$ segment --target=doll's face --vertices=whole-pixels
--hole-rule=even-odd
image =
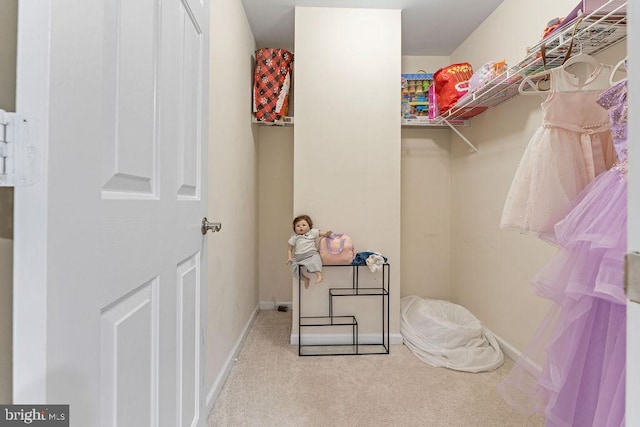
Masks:
[[[309,231],[310,228],[308,222],[305,220],[301,220],[295,223],[295,230],[296,234],[301,235],[302,235]]]

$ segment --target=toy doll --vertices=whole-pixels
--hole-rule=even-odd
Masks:
[[[306,275],[299,269],[304,266],[309,273],[316,273],[317,278],[315,283],[319,283],[323,281],[322,270],[322,262],[317,247],[317,239],[322,236],[325,237],[332,235],[332,231],[321,231],[317,229],[313,229],[313,223],[311,219],[308,215],[299,215],[293,221],[293,228],[294,232],[288,241],[288,259],[287,264],[290,264],[294,277],[303,281],[307,289],[310,282],[310,277]]]

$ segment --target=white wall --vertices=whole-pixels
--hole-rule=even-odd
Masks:
[[[292,303],[291,271],[286,263],[287,257],[287,240],[293,231],[291,226],[293,206],[293,127],[259,126],[259,133],[259,286],[259,296],[262,308],[273,309],[273,301],[276,305]]]
[[[450,131],[445,129],[421,128],[403,128],[401,134],[402,145],[401,162],[401,179],[402,183],[401,198],[401,296],[416,295],[427,298],[448,300],[450,296],[451,203],[450,144]],[[402,73],[410,74],[421,70],[432,73],[449,64],[451,60],[446,56],[402,56]]]
[[[451,299],[467,308],[499,336],[518,349],[525,350],[549,305],[548,301],[533,295],[528,281],[556,253],[554,248],[538,240],[535,236],[499,229],[502,208],[514,174],[529,139],[541,122],[540,98],[519,96],[472,119],[472,127],[461,130],[480,151],[474,155],[457,136],[453,135],[451,144],[452,168],[452,222]],[[541,32],[550,18],[564,15],[576,5],[574,0],[545,0],[524,6],[520,0],[505,0],[496,10],[451,56],[452,62],[468,61],[476,68],[490,60],[505,59],[510,66],[523,59],[525,47],[534,45],[539,41]],[[598,58],[603,62],[615,64],[624,53],[624,46],[620,45],[603,52]]]
[[[450,64],[450,58],[447,56],[402,56],[401,64],[401,72],[404,74],[416,73],[421,70],[431,74],[435,73],[438,69]]]
[[[294,193],[292,219],[296,214],[309,213],[317,228],[351,234],[357,251],[378,250],[388,257],[391,265],[391,298],[390,329],[392,334],[399,331],[400,247],[400,163],[401,159],[400,130],[399,78],[401,73],[400,10],[305,8],[297,7],[296,11],[295,52],[296,117],[294,131]],[[327,314],[320,305],[331,281],[328,279],[303,294],[303,315]],[[294,286],[294,327],[297,331],[297,282]]]
[[[251,124],[251,92],[255,43],[240,0],[213,0],[211,6],[210,106],[209,191],[208,220],[222,222],[222,231],[211,235],[208,239],[208,324],[206,372],[207,384],[211,390],[209,394],[209,404],[214,399],[233,361],[233,354],[245,329],[249,324],[258,303],[257,261],[258,257],[257,178],[257,135]]]
[[[427,298],[448,300],[450,296],[451,220],[451,171],[449,151],[450,147],[450,131],[442,129],[403,128],[402,133],[402,162],[401,235],[402,239],[401,252],[402,277],[401,296],[416,295]]]
[[[0,188],[0,404],[12,403],[12,302],[13,224],[13,188]],[[16,46],[17,18],[17,0],[2,0],[0,4],[0,59],[0,109],[7,111],[15,111]]]

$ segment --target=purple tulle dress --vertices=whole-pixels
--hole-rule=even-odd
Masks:
[[[508,403],[526,413],[539,413],[546,417],[548,426],[623,426],[625,405],[626,299],[623,287],[624,258],[627,240],[627,82],[622,80],[601,94],[597,102],[609,111],[618,163],[597,177],[577,197],[569,214],[554,227],[555,239],[559,247],[558,253],[532,280],[533,289],[539,295],[556,302],[540,326],[532,343],[505,379],[498,386],[499,392]]]

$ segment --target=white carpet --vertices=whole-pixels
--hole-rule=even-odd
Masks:
[[[513,364],[510,360],[494,371],[483,373],[468,373],[432,367],[419,360],[403,345],[391,346],[390,355],[299,357],[297,347],[289,344],[291,329],[291,312],[260,311],[235,364],[216,401],[208,420],[208,426],[350,426],[488,426],[544,426],[544,419],[537,417],[526,417],[508,406],[497,393],[495,386],[508,372]]]

